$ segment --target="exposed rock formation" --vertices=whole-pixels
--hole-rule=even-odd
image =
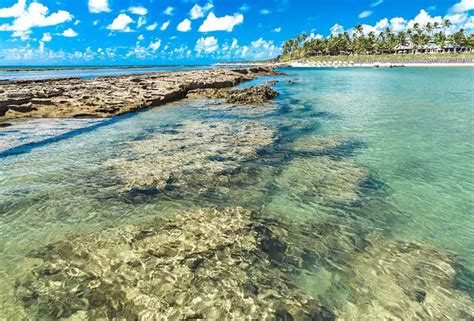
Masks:
[[[270,87],[268,86],[272,84],[265,84],[258,86],[252,86],[247,88],[241,89],[229,89],[225,88],[221,89],[200,89],[191,91],[187,94],[189,98],[202,98],[221,99],[225,99],[226,103],[232,104],[249,105],[261,105],[266,103],[270,100],[278,96],[280,94]]]
[[[155,73],[136,75],[105,77],[90,79],[73,78],[7,82],[0,84],[0,120],[24,117],[107,117],[137,110],[142,108],[156,106],[185,97],[190,90],[202,88],[220,88],[231,87],[244,81],[251,80],[258,76],[279,74],[269,68],[260,67],[247,69],[215,69],[181,72]]]

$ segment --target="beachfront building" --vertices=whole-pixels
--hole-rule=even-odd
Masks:
[[[437,45],[434,41],[430,41],[428,44],[417,47],[411,42],[407,42],[402,44],[398,44],[394,49],[394,54],[429,54],[442,53],[440,54],[447,53],[455,53],[474,52],[472,48],[463,47],[453,43],[447,43],[443,46]]]

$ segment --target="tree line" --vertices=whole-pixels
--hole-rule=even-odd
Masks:
[[[352,32],[344,32],[336,34],[332,34],[326,38],[317,38],[308,36],[305,32],[285,42],[282,49],[282,58],[293,59],[297,59],[311,56],[324,55],[344,55],[357,54],[357,55],[393,53],[401,46],[409,47],[412,52],[424,52],[428,44],[435,44],[437,48],[442,49],[450,48],[451,51],[468,50],[474,49],[474,34],[467,35],[463,28],[452,34],[447,33],[452,24],[450,20],[446,20],[442,23],[435,22],[422,25],[416,23],[405,31],[401,31],[396,34],[392,29],[388,28],[381,32],[377,33],[372,31],[366,34],[362,25],[357,25]]]

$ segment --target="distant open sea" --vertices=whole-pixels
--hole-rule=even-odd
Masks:
[[[208,68],[211,66],[209,65],[163,65],[161,66],[0,66],[0,81],[17,80],[45,79],[54,78],[66,78],[73,77],[90,78],[104,76],[109,76],[133,74],[140,74],[154,72],[177,71],[192,70]]]

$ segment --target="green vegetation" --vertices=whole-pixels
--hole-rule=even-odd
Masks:
[[[322,60],[347,60],[368,61],[379,60],[380,54],[386,59],[393,59],[395,53],[397,60],[410,59],[421,59],[420,54],[429,54],[429,58],[435,58],[437,53],[445,58],[447,53],[460,53],[471,58],[474,47],[474,34],[467,35],[464,28],[453,34],[447,32],[452,23],[446,19],[443,23],[429,23],[423,26],[416,24],[404,31],[395,34],[389,27],[380,33],[370,32],[365,35],[363,25],[357,25],[352,33],[346,32],[331,35],[327,38],[320,38],[310,37],[305,33],[287,41],[283,46],[282,54],[279,58],[280,62],[311,57],[317,57]]]

